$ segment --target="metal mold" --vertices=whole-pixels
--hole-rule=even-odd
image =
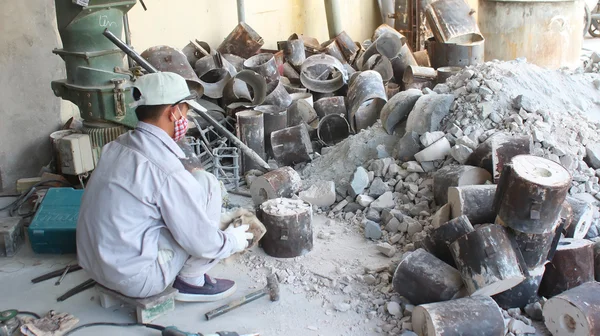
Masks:
[[[430,58],[427,50],[422,50],[420,51],[414,52],[413,55],[419,66],[426,67],[431,67],[430,60]]]
[[[245,59],[239,56],[231,54],[222,54],[222,57],[225,59],[234,66],[237,72],[239,72],[243,70],[243,64],[245,60]]]
[[[395,80],[399,83],[402,79],[405,71],[408,66],[419,66],[412,52],[406,43],[401,49],[397,57],[392,58],[391,60]]]
[[[290,64],[296,67],[300,67],[306,58],[306,54],[305,50],[304,41],[301,39],[292,39],[285,41],[280,41],[277,43],[280,50],[283,50],[285,58]]]
[[[265,77],[267,84],[274,81],[278,80],[280,75],[279,74],[277,64],[274,55],[269,53],[262,53],[253,56],[247,59],[243,64],[244,68],[252,70]]]
[[[185,79],[188,84],[188,86],[200,96],[202,96],[204,90],[203,89],[202,83],[188,62],[186,56],[179,50],[169,46],[162,45],[146,49],[141,55],[146,61],[159,71],[171,72],[179,74]]]
[[[445,83],[448,78],[454,75],[455,75],[463,69],[464,68],[453,66],[450,66],[446,67],[441,67],[437,68],[437,75],[438,73],[437,82],[440,83]]]
[[[328,114],[320,120],[317,129],[317,135],[319,139],[325,144],[331,146],[336,144],[347,138],[350,134],[350,126],[347,121],[343,114]]]
[[[286,108],[292,103],[292,98],[285,88],[283,84],[280,80],[278,80],[267,84],[267,94],[264,101],[264,104],[269,105],[274,105]]]
[[[281,198],[266,201],[259,207],[259,217],[267,229],[267,233],[262,238],[261,243],[264,250],[268,255],[279,258],[291,258],[304,255],[311,251],[313,247],[312,216],[312,206],[301,200],[296,200]],[[280,207],[286,208],[284,211],[276,210]]]
[[[195,65],[196,74],[204,87],[204,94],[209,97],[217,99],[223,97],[223,91],[226,85],[237,72],[234,66],[230,64],[227,60],[223,58],[218,54],[211,56],[206,56],[198,60]],[[215,58],[219,59],[221,67],[216,62]]]
[[[337,44],[335,39],[331,39],[321,45],[321,51],[325,53],[336,58],[338,60],[343,63],[346,63],[346,60],[343,55]]]
[[[406,68],[402,79],[405,89],[413,88],[418,89],[422,89],[426,87],[432,88],[436,82],[437,76],[437,71],[432,68],[416,66],[410,66]]]
[[[344,30],[340,34],[335,37],[335,40],[339,49],[343,56],[346,61],[351,64],[353,63],[357,55],[359,48],[348,34]]]
[[[307,127],[303,124],[287,128],[271,133],[271,141],[274,157],[280,166],[292,166],[299,163],[310,161],[310,154],[313,150],[309,133]]]
[[[447,43],[466,44],[482,41],[483,37],[480,32],[471,8],[464,0],[445,0],[432,2],[426,9],[426,13],[427,21],[437,42]]]
[[[325,54],[321,54],[308,57],[303,64],[301,68],[300,78],[303,85],[310,90],[323,93],[333,92],[341,88],[346,82],[348,74],[345,68],[340,61],[333,57]]]
[[[485,40],[470,44],[453,44],[436,42],[434,38],[430,38],[425,43],[425,47],[428,52],[432,68],[446,67],[448,66],[459,67],[463,67],[480,64],[484,62],[484,54]]]
[[[267,154],[269,158],[274,158],[273,152],[271,144],[271,134],[276,131],[283,129],[287,127],[287,110],[281,107],[273,105],[262,105],[254,108],[254,110],[260,111],[263,113],[264,125],[264,129],[265,147]]]
[[[392,65],[390,60],[384,56],[380,55],[373,55],[366,61],[364,65],[363,70],[373,70],[378,72],[382,77],[382,81],[386,82],[393,78],[393,74],[394,74]]]
[[[236,113],[237,123],[236,127],[237,129],[237,135],[240,140],[255,152],[262,158],[264,159],[265,154],[264,131],[264,120],[263,113],[259,111],[250,110],[247,110]],[[244,173],[253,169],[261,169],[261,166],[253,161],[250,157],[245,154],[242,157],[242,172]]]
[[[248,25],[244,22],[240,22],[234,29],[225,39],[217,49],[221,54],[233,54],[244,58],[248,58],[256,54],[261,48],[264,43],[264,41],[262,37]]]
[[[357,73],[352,79],[349,86],[348,95],[350,124],[353,130],[357,132],[374,124],[379,117],[379,113],[387,101],[387,96],[381,75],[375,71],[370,70]]]
[[[344,96],[335,96],[333,97],[325,97],[321,98],[314,103],[314,108],[319,118],[322,118],[328,115],[333,114],[342,115],[347,116],[347,110]]]
[[[230,79],[224,89],[223,94],[224,103],[230,108],[235,108],[241,106],[256,106],[262,104],[265,100],[267,90],[267,86],[264,77],[251,70],[241,70],[234,78]],[[252,90],[252,94],[251,94],[246,85],[250,86]]]
[[[304,123],[309,124],[317,119],[317,114],[313,107],[305,100],[296,100],[289,106],[288,111],[288,127],[300,125]]]

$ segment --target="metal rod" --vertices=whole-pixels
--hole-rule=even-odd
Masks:
[[[123,19],[124,30],[125,36],[125,42],[128,46],[132,47],[131,38],[131,34],[128,17],[128,14],[124,14]],[[127,57],[128,63],[128,67],[131,69],[134,65],[132,58],[129,56]]]
[[[64,294],[57,298],[57,302],[61,302],[77,294],[95,286],[97,282],[92,279],[90,279],[75,287],[68,291]]]
[[[55,286],[56,286],[60,285],[62,281],[63,281],[69,270],[71,266],[72,265],[67,265],[64,270],[64,271],[59,279],[55,282]]]
[[[263,171],[270,171],[271,169],[267,162],[264,161],[260,155],[259,155],[246,145],[238,138],[230,132],[222,125],[205,112],[208,110],[197,103],[190,107],[194,110],[218,131],[218,132],[226,137],[237,147],[252,160],[258,164]],[[147,71],[150,73],[156,73],[159,71],[140,56],[137,52],[130,48],[111,32],[107,29],[102,33],[120,49],[128,55]]]
[[[61,275],[67,267],[65,267],[65,268],[48,273],[35,278],[30,281],[33,283],[37,283],[56,277]],[[71,273],[82,269],[80,265],[77,265],[73,266],[69,266],[67,273]]]
[[[109,39],[114,44],[125,53],[134,60],[143,68],[149,72],[155,73],[159,71],[155,68],[137,53],[110,31],[109,32],[108,28],[104,30],[103,35]]]
[[[333,39],[343,31],[342,27],[341,10],[340,0],[324,0],[326,13],[327,22],[329,34],[329,37]]]
[[[237,10],[238,22],[245,22],[245,1],[243,0],[237,0]]]
[[[215,309],[205,314],[206,319],[209,320],[222,315],[241,306],[267,295],[267,291],[263,289],[264,290],[257,291],[249,294],[239,299]]]

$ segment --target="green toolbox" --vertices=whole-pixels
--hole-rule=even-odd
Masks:
[[[80,190],[69,188],[50,188],[47,192],[32,221],[28,229],[29,239],[34,253],[64,254],[71,253],[76,253],[76,226],[82,197],[84,190]]]

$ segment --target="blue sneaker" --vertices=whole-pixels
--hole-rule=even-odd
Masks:
[[[205,281],[204,286],[197,286],[186,283],[178,277],[175,280],[173,284],[173,288],[178,289],[179,292],[175,298],[177,301],[190,302],[211,302],[220,300],[228,297],[235,293],[237,286],[234,281],[223,279],[213,279],[206,274],[204,275]]]

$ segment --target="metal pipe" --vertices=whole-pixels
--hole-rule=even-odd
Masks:
[[[245,22],[245,1],[243,0],[237,0],[237,13],[238,21],[239,23],[244,22]]]
[[[128,16],[127,12],[123,17],[123,22],[125,37],[125,43],[129,46],[131,47],[132,43],[131,42],[131,34],[128,17]],[[132,58],[129,55],[127,59],[128,61],[128,67],[131,69],[134,65]]]
[[[343,31],[342,27],[341,10],[340,0],[324,0],[327,20],[329,35],[330,38],[333,39]]]
[[[194,102],[192,109],[195,111],[220,133],[226,137],[247,156],[256,163],[265,171],[270,171],[271,167],[265,162],[263,158],[246,145],[217,121],[207,114],[207,109]],[[134,60],[147,71],[150,73],[155,73],[159,71],[142,58],[137,52],[130,48],[117,37],[106,29],[103,34],[124,52]]]

